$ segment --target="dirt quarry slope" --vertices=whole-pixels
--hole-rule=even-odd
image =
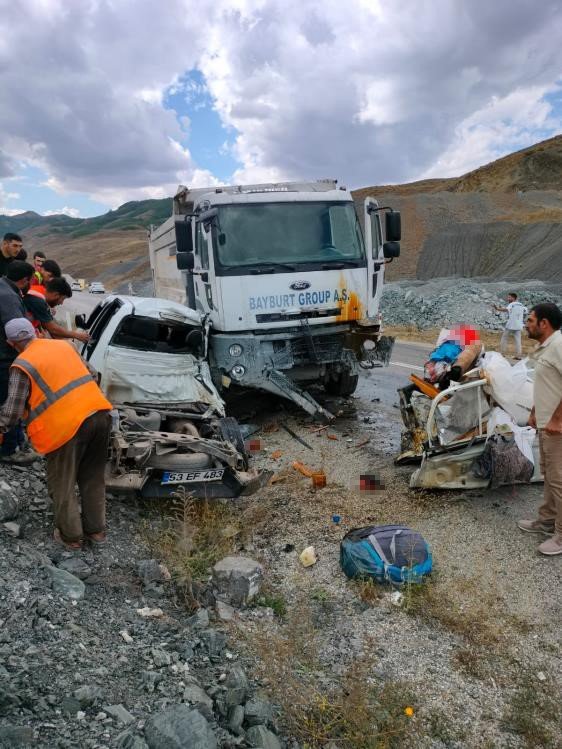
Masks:
[[[389,266],[387,276],[391,280],[406,278],[426,279],[445,276],[470,277],[477,276],[498,279],[561,281],[562,274],[562,135],[548,140],[493,162],[457,179],[429,180],[403,185],[364,188],[354,193],[355,200],[360,202],[369,194],[375,195],[381,204],[389,204],[402,212],[403,239],[401,259]]]
[[[354,191],[354,198],[360,206],[367,195],[374,195],[382,205],[391,205],[402,212],[403,239],[401,258],[387,267],[387,278],[391,280],[442,277],[486,277],[492,279],[562,281],[562,135],[504,157],[458,178],[434,179],[399,185],[365,187]],[[125,289],[130,281],[134,287],[146,287],[150,278],[146,234],[149,224],[160,224],[171,212],[171,199],[130,202],[102,216],[86,219],[76,219],[61,215],[45,217],[32,212],[11,216],[0,216],[0,233],[15,231],[23,234],[27,251],[42,249],[61,264],[73,276],[103,281],[109,289]]]

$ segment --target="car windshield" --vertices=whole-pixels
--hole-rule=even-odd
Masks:
[[[110,345],[119,346],[144,351],[174,354],[181,354],[190,353],[197,357],[202,356],[203,336],[201,328],[180,323],[172,323],[148,317],[130,315],[123,319],[112,338]]]
[[[291,271],[298,265],[301,270],[305,264],[319,269],[334,267],[351,267],[363,264],[365,256],[363,240],[353,203],[349,202],[281,202],[277,203],[255,203],[218,206],[218,218],[214,227],[215,248],[218,270],[239,272],[244,269],[251,272],[262,267]]]

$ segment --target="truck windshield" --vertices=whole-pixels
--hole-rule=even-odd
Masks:
[[[273,272],[290,272],[296,269],[324,269],[362,266],[365,261],[363,238],[353,203],[313,202],[293,203],[281,202],[264,204],[256,203],[218,206],[218,220],[214,228],[214,242],[218,274]]]

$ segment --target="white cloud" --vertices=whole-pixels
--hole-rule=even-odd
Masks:
[[[165,10],[149,0],[73,3],[60,0],[21,0],[4,9],[0,19],[0,177],[13,176],[20,161],[38,166],[48,175],[47,183],[62,196],[76,190],[112,207],[128,200],[172,194],[178,183],[217,183],[213,175],[199,165],[190,143],[197,110],[212,103],[228,132],[229,151],[241,164],[232,177],[235,182],[335,177],[352,186],[405,181],[421,176],[460,173],[507,151],[561,131],[560,118],[544,99],[554,89],[562,71],[562,18],[557,0],[532,4],[526,0],[476,0],[465,2],[405,0],[398,4],[367,0],[200,0],[195,13],[189,0],[169,0]],[[163,104],[166,91],[182,97],[187,109],[179,118]],[[201,80],[186,79],[186,72],[198,68]]]
[[[80,218],[80,213],[79,209],[65,206],[63,208],[45,211],[43,214],[45,216],[66,215],[73,218]]]
[[[9,207],[8,202],[12,200],[16,200],[20,198],[20,193],[7,191],[4,187],[2,183],[0,183],[0,215],[5,215],[10,216],[17,215],[25,211],[25,209]]]

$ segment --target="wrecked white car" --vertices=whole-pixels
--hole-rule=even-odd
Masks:
[[[249,469],[243,431],[235,419],[225,417],[224,405],[212,381],[206,360],[207,332],[203,319],[197,312],[177,303],[160,299],[122,296],[110,296],[97,306],[86,321],[83,316],[76,316],[76,324],[89,332],[91,340],[82,348],[82,354],[99,373],[101,387],[115,408],[107,476],[107,489],[116,493],[131,492],[144,497],[168,497],[182,487],[188,495],[196,497],[233,497],[252,494],[269,480],[271,473]]]
[[[464,489],[494,487],[509,484],[542,481],[537,433],[527,423],[532,404],[533,371],[526,360],[513,366],[497,352],[490,352],[480,357],[475,367],[441,390],[414,375],[410,377],[412,384],[399,390],[401,416],[405,427],[402,436],[402,451],[394,462],[401,464],[421,462],[410,478],[410,488]]]

